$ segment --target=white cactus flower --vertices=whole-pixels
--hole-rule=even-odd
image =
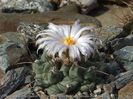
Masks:
[[[50,55],[52,55],[52,57],[56,57],[63,58],[64,54],[72,61],[76,60],[79,61],[81,60],[81,58],[87,59],[93,55],[95,55],[94,54],[96,50],[96,45],[95,38],[92,34],[92,30],[94,30],[94,28],[89,26],[87,27],[83,27],[83,29],[80,25],[79,20],[77,20],[72,26],[68,25],[56,25],[52,23],[49,23],[48,28],[48,29],[42,31],[36,36],[37,40],[36,43],[38,46],[38,51],[39,49],[43,49]]]

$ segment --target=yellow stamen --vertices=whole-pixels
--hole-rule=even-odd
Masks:
[[[67,37],[66,39],[65,37],[64,44],[69,46],[71,45],[74,45],[75,43],[74,39],[71,37]]]

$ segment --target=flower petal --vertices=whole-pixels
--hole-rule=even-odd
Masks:
[[[54,48],[52,54],[53,52],[53,56],[55,56],[55,54],[59,52],[59,50],[63,48],[64,46],[65,45],[57,44]]]
[[[92,27],[87,27],[81,28],[80,24],[78,19],[72,26],[68,25],[56,25],[52,23],[49,23],[48,27],[49,28],[40,32],[39,33],[39,34],[35,37],[39,39],[35,43],[39,45],[37,52],[40,49],[44,48],[45,51],[50,55],[52,55],[52,57],[56,57],[63,58],[63,56],[64,52],[69,55],[69,58],[73,61],[77,60],[80,61],[81,61],[81,55],[84,56],[85,61],[86,60],[93,54],[94,54],[96,48],[96,44],[95,37],[89,33],[91,33],[93,34],[93,32],[91,30],[95,29]],[[74,41],[74,43],[70,45],[67,45],[67,47],[64,43],[64,39],[65,41],[68,37],[72,38]],[[68,49],[68,54],[67,52]],[[89,31],[90,29],[90,32]],[[39,38],[40,37],[42,38]]]
[[[62,25],[61,27],[65,36],[65,37],[69,37],[70,35],[70,31],[71,33],[70,29],[71,29],[69,25]]]
[[[46,41],[57,41],[57,40],[51,37],[47,37],[45,38],[41,38],[36,41],[36,45],[40,44]]]
[[[65,50],[66,52],[67,47],[65,46],[61,46],[63,47],[59,50],[59,54],[58,52],[60,58],[62,58],[62,54]]]
[[[71,37],[73,37],[77,34],[75,33],[79,33],[77,32],[81,29],[80,22],[78,19],[72,26],[71,31]]]
[[[38,51],[46,46],[50,43],[52,42],[50,41],[46,41],[42,43],[41,43],[38,48],[37,51],[38,54]]]
[[[92,40],[91,39],[93,38],[89,38],[83,37],[81,36],[77,41],[77,43],[89,43],[90,45],[94,45],[96,43]]]
[[[82,33],[83,32],[85,31],[94,29],[94,27],[83,27],[83,29],[82,27],[74,37],[74,39],[78,39]]]
[[[81,59],[79,49],[76,45],[72,45],[74,46],[69,47],[69,55],[71,59],[71,60],[75,60],[76,59],[80,61]]]

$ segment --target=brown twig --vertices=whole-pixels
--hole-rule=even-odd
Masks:
[[[102,71],[97,70],[95,71],[103,74],[104,74],[108,76],[109,76],[111,75],[107,73]]]
[[[22,62],[14,64],[15,65],[19,65],[28,64],[32,64],[34,62]]]

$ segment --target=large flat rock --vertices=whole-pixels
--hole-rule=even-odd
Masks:
[[[75,4],[71,4],[68,6],[66,6],[61,9],[57,11],[53,11],[47,12],[43,14],[38,13],[34,14],[24,14],[8,13],[0,13],[0,30],[1,34],[3,32],[16,31],[17,28],[20,22],[29,22],[39,24],[47,24],[48,22],[52,22],[56,24],[72,24],[75,20],[79,19],[80,20],[82,25],[90,25],[97,26],[97,27],[101,25],[99,21],[93,17],[85,15],[79,14],[78,11],[77,6]]]
[[[102,24],[104,26],[119,26],[123,25],[122,22],[124,21],[125,15],[127,18],[127,13],[131,13],[128,11],[130,11],[127,7],[123,7],[116,5],[103,5],[105,6],[101,7],[100,8],[95,10],[95,12],[91,12],[93,13],[91,15],[98,19]]]
[[[118,93],[119,97],[119,99],[133,99],[133,81],[131,82],[124,87],[120,89]]]

